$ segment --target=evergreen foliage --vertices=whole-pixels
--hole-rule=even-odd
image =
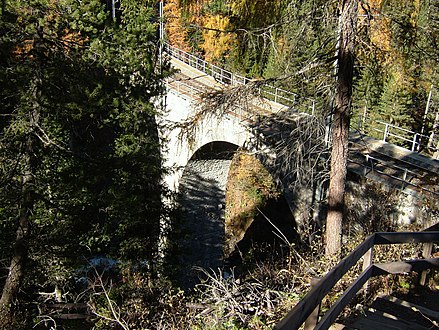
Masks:
[[[315,98],[321,104],[327,102],[331,92],[329,87],[333,77],[333,63],[335,51],[337,23],[334,14],[334,1],[290,1],[283,4],[283,21],[276,29],[276,38],[264,71],[264,77],[269,78],[285,77],[280,82],[286,89],[296,92],[299,96]]]
[[[437,38],[438,32],[437,22],[438,18],[437,5],[434,1],[391,1],[371,3],[369,7],[364,9],[364,16],[360,26],[361,36],[357,52],[359,67],[356,82],[354,96],[354,112],[362,118],[365,112],[370,122],[383,121],[418,132],[424,127],[431,127],[425,122],[433,122],[436,109],[431,108],[428,117],[424,118],[428,95],[432,85],[437,84],[438,50]],[[437,96],[433,96],[431,105],[435,105]],[[373,134],[373,130],[368,133]]]
[[[93,255],[106,255],[122,260],[138,261],[147,260],[151,271],[157,252],[159,221],[163,208],[161,201],[162,188],[160,182],[162,172],[153,102],[161,91],[161,76],[158,72],[156,48],[156,26],[151,23],[152,10],[142,2],[131,0],[122,1],[116,21],[112,19],[100,0],[75,1],[71,0],[36,0],[32,1],[8,0],[3,2],[0,20],[0,112],[0,224],[2,236],[0,242],[0,257],[4,270],[14,253],[12,249],[19,220],[25,215],[29,225],[29,235],[25,237],[25,245],[29,247],[28,269],[34,273],[26,279],[27,285],[58,285],[72,274],[67,270],[82,264]],[[24,180],[27,174],[32,179],[27,186]],[[1,278],[7,275],[2,269]]]

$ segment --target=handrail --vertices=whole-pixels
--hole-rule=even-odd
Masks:
[[[435,152],[439,150],[437,146],[436,147],[438,140],[437,135],[433,134],[429,136],[424,134],[413,131],[390,123],[378,120],[374,121],[366,118],[364,114],[351,119],[351,124],[357,123],[359,130],[366,131],[370,130],[380,133],[380,139],[387,143],[390,137],[394,138],[391,143],[404,148],[408,145],[410,150],[418,153],[423,146],[427,150]],[[380,128],[375,124],[384,125],[384,128]]]
[[[201,58],[172,46],[168,43],[164,43],[165,51],[171,56],[210,76],[222,84],[234,86],[245,85],[255,81],[255,80],[249,78],[224,69],[206,61]],[[265,98],[279,104],[290,107],[293,107],[299,105],[297,101],[299,97],[297,94],[274,86],[267,85],[262,88],[258,88],[258,93]],[[301,98],[312,103],[309,107],[312,111],[304,111],[307,113],[314,114],[315,110],[315,100],[308,98]]]
[[[433,258],[427,259],[431,253],[432,243],[439,243],[439,231],[424,231],[422,232],[401,232],[375,233],[371,235],[339,263],[326,274],[284,318],[276,325],[275,329],[280,330],[295,330],[299,328],[319,305],[323,299],[340,279],[364,256],[363,267],[363,271],[359,276],[344,293],[326,313],[314,329],[328,329],[344,308],[367,281],[372,277],[390,273],[403,273],[415,270],[422,270],[434,267],[439,267],[439,258]],[[377,264],[373,264],[373,248],[375,245],[392,244],[402,244],[405,243],[425,243],[429,244],[430,250],[424,250],[423,256],[425,259],[412,260],[404,262],[390,263],[385,265]]]
[[[186,95],[193,99],[199,94],[203,91],[199,89],[190,84],[180,81],[175,81],[175,80],[171,82],[166,81],[166,85],[172,88],[177,94],[178,95],[182,95],[180,96]]]
[[[432,146],[428,144],[422,143],[422,140],[429,141],[430,137],[426,135],[419,133],[388,123],[381,121],[377,121],[375,122],[384,126],[383,130],[375,127],[371,127],[372,130],[379,132],[383,134],[382,141],[387,142],[389,137],[393,137],[404,142],[407,142],[410,146],[410,151],[417,151],[423,146],[430,150],[437,151],[437,148]],[[397,143],[393,142],[391,143],[398,145]],[[404,145],[399,145],[402,147]],[[401,132],[403,133],[396,133]]]
[[[378,158],[371,156],[368,154],[360,154],[366,158],[366,161],[371,163],[371,168],[373,169],[374,164],[375,165],[373,161],[377,162],[376,163],[376,164],[380,164],[387,168],[392,169],[404,171],[404,175],[406,178],[407,174],[411,174],[414,177],[419,177],[419,174],[408,169],[407,168],[391,164],[389,164],[386,162]],[[408,163],[408,164],[413,166],[412,164]]]

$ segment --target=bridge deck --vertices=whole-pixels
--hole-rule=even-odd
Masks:
[[[171,79],[170,84],[175,87],[175,82],[184,83],[194,87],[194,92],[198,91],[220,91],[229,88],[230,86],[223,84],[209,75],[193,67],[178,59],[171,57],[170,61],[173,68],[177,70],[177,73],[172,76]],[[268,100],[257,99],[255,98],[251,105],[251,109],[246,109],[250,112],[255,113],[275,113],[289,108],[284,105]]]
[[[426,194],[439,197],[439,161],[401,147],[355,132],[351,132],[350,137],[350,158],[349,169],[356,173],[375,180],[400,189],[406,193],[413,195]]]
[[[439,175],[439,160],[434,159],[398,146],[385,142],[357,132],[351,132],[350,137],[350,142],[355,143],[358,145],[363,145],[364,151],[371,150],[396,159],[402,160],[410,164],[424,169],[432,172]]]
[[[203,72],[196,69],[187,64],[182,61],[172,57],[171,56],[170,60],[172,67],[177,70],[188,80],[192,80],[192,83],[199,83],[211,89],[217,89],[218,91],[223,86],[212,77],[208,75]],[[180,78],[179,80],[184,80],[184,78]]]

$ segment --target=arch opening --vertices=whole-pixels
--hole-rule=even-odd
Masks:
[[[228,253],[225,247],[227,241],[226,236],[234,233],[229,228],[226,230],[227,223],[225,215],[226,207],[226,189],[235,189],[228,186],[231,180],[229,171],[233,160],[244,153],[237,152],[238,146],[225,142],[214,142],[206,145],[195,152],[188,163],[181,178],[178,202],[181,211],[174,227],[175,244],[177,248],[173,257],[177,259],[179,284],[185,289],[189,289],[199,282],[200,271],[197,267],[207,270],[235,266],[240,266],[242,262],[237,255],[236,251],[247,252],[253,244],[270,244],[277,240],[276,245],[281,246],[277,236],[274,232],[273,223],[290,240],[295,239],[295,222],[290,212],[286,201],[282,193],[268,195],[260,210],[269,218],[272,224],[261,214],[257,213],[252,214],[253,219],[243,231],[242,236],[235,242],[236,248],[235,253]],[[266,169],[264,175],[271,181],[270,185],[275,189],[275,183]],[[260,165],[255,170],[258,174],[263,166],[254,156],[249,156]],[[247,164],[240,164],[246,168],[250,166]],[[238,194],[235,199],[241,199]],[[262,186],[261,190],[267,189]],[[231,174],[237,176],[236,172]]]
[[[216,141],[206,144],[197,150],[192,156],[190,160],[205,160],[218,159],[231,160],[239,147],[236,145],[228,142],[222,141]]]

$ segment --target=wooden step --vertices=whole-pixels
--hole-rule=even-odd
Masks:
[[[426,330],[430,328],[421,326],[413,322],[406,321],[395,317],[394,316],[384,312],[372,309],[365,312],[365,315],[361,316],[353,322],[350,326],[352,328],[357,329],[384,330],[382,329],[397,330]]]
[[[370,307],[388,314],[400,319],[417,324],[423,327],[430,328],[435,326],[434,321],[429,317],[424,314],[414,307],[406,306],[410,303],[404,302],[407,304],[405,305],[398,303],[402,301],[394,297],[378,297],[371,305]],[[421,308],[423,307],[417,306]]]
[[[329,328],[329,330],[349,330],[354,328],[349,328],[349,327],[343,324],[337,323],[332,324]]]
[[[428,308],[423,306],[418,305],[398,298],[391,296],[384,296],[386,297],[382,297],[382,298],[390,301],[401,306],[403,306],[409,308],[413,310],[417,310],[424,315],[431,318],[436,321],[439,321],[439,312]],[[439,294],[437,304],[436,306],[439,306]]]
[[[416,330],[439,329],[439,311],[432,310],[427,307],[418,305],[392,296],[380,296],[375,299],[372,304],[364,308],[362,313],[353,320],[345,325],[341,324],[335,324],[329,329],[336,330],[360,329],[381,330],[387,329],[394,330]],[[433,296],[429,298],[433,304],[436,303]],[[433,308],[439,308],[435,306]]]

